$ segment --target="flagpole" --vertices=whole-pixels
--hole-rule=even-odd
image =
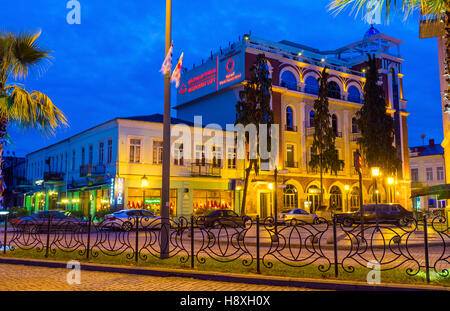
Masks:
[[[171,69],[169,72],[165,74],[164,95],[163,147],[162,179],[161,203],[160,201],[161,220],[162,224],[160,234],[160,258],[164,259],[169,257],[169,233],[170,227],[169,223],[170,195],[170,139],[171,135],[170,133],[171,111]],[[172,15],[171,0],[166,0],[166,26],[165,49],[165,55],[168,54],[171,44],[171,19]]]

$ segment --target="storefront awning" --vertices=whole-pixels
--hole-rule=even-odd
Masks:
[[[432,195],[438,195],[438,200],[443,200],[450,199],[450,184],[441,184],[443,185],[438,185],[425,187],[417,189],[411,191],[411,197],[409,198],[414,198],[416,197]]]

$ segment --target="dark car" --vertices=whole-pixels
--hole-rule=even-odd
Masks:
[[[410,224],[413,219],[413,212],[407,210],[399,204],[372,204],[368,205],[363,205],[363,219],[364,223],[376,223],[378,217],[378,224],[396,224],[400,226],[404,226]],[[350,213],[344,213],[336,214],[336,221],[342,224],[347,227],[349,227],[356,223],[356,224],[361,223],[361,216],[360,211]]]
[[[219,228],[223,226],[228,227],[239,228],[237,227],[245,228],[246,224],[251,222],[251,218],[247,216],[240,216],[232,210],[216,210],[206,216],[199,218],[199,225],[205,228]]]
[[[18,218],[11,220],[12,226],[18,230],[30,232],[46,232],[50,228],[51,231],[60,230],[70,230],[74,231],[82,229],[85,230],[88,228],[88,221],[83,219],[72,217],[70,216],[70,212],[64,211],[59,211],[56,210],[52,211],[42,211],[31,215]],[[48,226],[50,221],[50,227]]]

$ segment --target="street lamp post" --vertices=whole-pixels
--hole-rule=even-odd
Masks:
[[[374,182],[374,189],[373,193],[375,194],[375,203],[376,221],[376,226],[378,229],[378,195],[377,182],[377,178],[380,174],[380,170],[379,167],[372,167],[371,171]]]
[[[392,177],[388,177],[387,182],[389,186],[389,203],[393,203],[393,195],[392,190],[394,189],[392,189],[394,182],[394,178]]]
[[[346,192],[346,206],[345,210],[346,208],[345,212],[348,212],[349,210],[348,198],[349,190],[350,189],[349,185],[345,185],[344,188]]]
[[[146,176],[144,175],[141,179],[141,186],[143,190],[143,201],[142,208],[145,208],[145,188],[148,187],[148,180]]]
[[[163,130],[163,146],[162,181],[162,186],[160,207],[161,215],[160,246],[160,258],[163,259],[169,258],[169,209],[170,181],[170,137],[171,109],[171,73],[170,71],[165,74],[164,95],[164,107]],[[166,19],[165,42],[165,55],[168,54],[171,44],[171,34],[172,4],[172,0],[166,0]]]

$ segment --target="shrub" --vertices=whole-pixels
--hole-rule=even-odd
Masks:
[[[23,207],[11,207],[10,209],[9,207],[10,217],[10,218],[21,217],[23,217],[29,215],[29,213],[27,209]]]

